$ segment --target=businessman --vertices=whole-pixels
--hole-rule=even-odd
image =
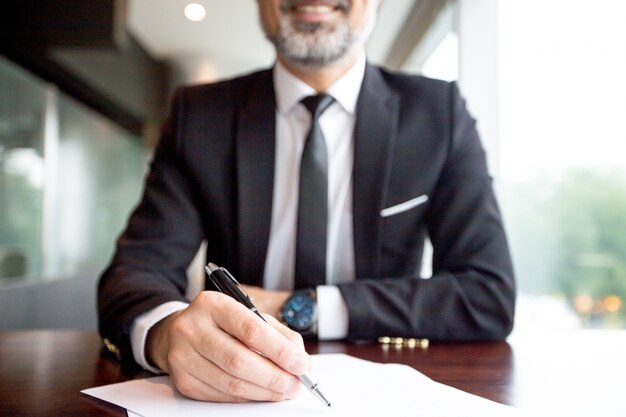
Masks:
[[[99,321],[104,344],[125,363],[138,363],[148,370],[168,373],[181,393],[199,400],[234,402],[255,400],[276,401],[295,397],[300,385],[296,378],[310,367],[301,337],[371,341],[382,335],[427,338],[444,342],[505,339],[513,325],[515,286],[507,243],[476,127],[455,84],[389,72],[367,63],[363,46],[375,22],[378,0],[257,0],[263,31],[276,48],[277,60],[271,69],[208,85],[178,89],[148,174],[143,197],[118,242],[116,254],[99,282]],[[191,301],[185,299],[186,269],[202,241],[207,240],[207,259],[226,268],[242,283],[270,324],[264,322],[240,304],[210,287]],[[427,280],[418,277],[426,236],[433,245],[433,276]]]

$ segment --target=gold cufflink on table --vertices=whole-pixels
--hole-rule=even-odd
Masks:
[[[418,347],[422,349],[427,349],[429,345],[429,339],[423,338],[412,338],[394,337],[384,336],[378,338],[378,342],[385,347],[393,346],[397,348],[407,347],[412,349]]]
[[[121,354],[117,346],[110,342],[111,341],[107,338],[103,338],[105,339],[102,339],[103,343],[108,350],[119,360],[121,360]]]

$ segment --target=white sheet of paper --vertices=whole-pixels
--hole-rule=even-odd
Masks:
[[[250,416],[260,417],[282,415],[313,416],[325,415],[340,416],[375,416],[400,414],[406,416],[448,417],[462,415],[466,417],[521,417],[519,410],[479,397],[433,381],[409,366],[397,364],[383,364],[367,361],[342,354],[312,355],[312,372],[332,405],[330,409],[303,388],[296,399],[282,402],[256,402],[240,404],[224,404],[195,401],[184,397],[176,391],[168,377],[164,376],[138,380],[83,390],[84,393],[118,405],[127,409],[129,417],[170,417],[183,416],[187,417],[217,415],[227,417]]]

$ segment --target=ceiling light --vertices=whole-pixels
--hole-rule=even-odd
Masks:
[[[206,11],[205,7],[201,4],[197,3],[189,3],[184,10],[185,17],[189,20],[194,22],[198,22],[204,20],[206,16]]]

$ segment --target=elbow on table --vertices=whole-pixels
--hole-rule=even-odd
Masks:
[[[477,323],[480,329],[479,332],[483,334],[485,340],[498,341],[504,340],[509,336],[512,331],[514,326],[515,308],[515,296],[512,292],[511,297],[507,297],[507,301],[498,303],[498,304],[490,313]]]

